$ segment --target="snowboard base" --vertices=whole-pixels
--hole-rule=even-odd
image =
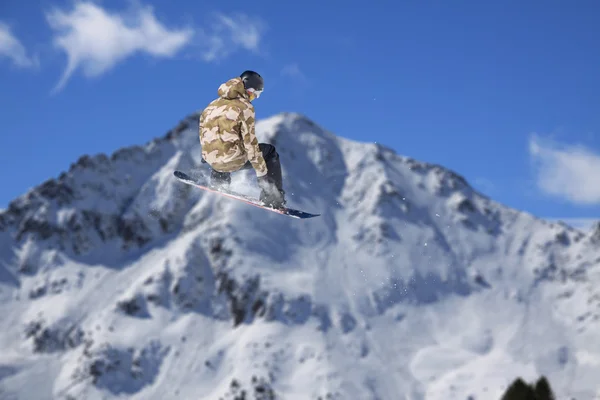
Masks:
[[[299,219],[306,219],[320,216],[320,214],[314,214],[286,207],[278,209],[266,206],[259,200],[243,194],[230,191],[224,191],[213,188],[208,185],[204,185],[191,177],[187,174],[179,170],[175,170],[174,175],[177,179],[186,184],[197,187],[197,188],[224,196],[233,199],[242,201],[253,206],[284,215]]]

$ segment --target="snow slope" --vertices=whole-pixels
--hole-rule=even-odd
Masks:
[[[207,171],[199,162],[196,114],[191,115],[163,137],[141,146],[119,150],[112,155],[83,156],[66,172],[28,191],[0,213],[0,398],[5,399],[395,399],[497,399],[517,375],[531,381],[546,374],[559,398],[592,399],[600,390],[600,223],[587,233],[510,209],[473,190],[463,178],[444,168],[403,157],[382,146],[351,141],[326,131],[301,115],[283,113],[257,123],[258,140],[276,144],[283,164],[289,206],[323,215],[311,220],[295,220],[185,186],[173,178],[172,171],[178,168],[199,175]],[[234,174],[234,189],[257,193],[252,170]]]

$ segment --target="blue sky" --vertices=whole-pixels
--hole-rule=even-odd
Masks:
[[[83,154],[110,153],[123,146],[141,144],[168,131],[184,116],[208,104],[220,83],[246,69],[258,70],[266,79],[265,92],[255,104],[258,119],[284,111],[300,112],[340,136],[388,145],[404,155],[446,166],[461,174],[479,190],[505,204],[546,218],[585,219],[600,216],[600,26],[600,3],[591,0],[565,1],[353,1],[243,1],[213,2],[105,1],[83,2],[56,0],[3,0],[0,5],[0,108],[2,112],[0,143],[0,168],[3,172],[0,208],[29,188],[57,175]]]

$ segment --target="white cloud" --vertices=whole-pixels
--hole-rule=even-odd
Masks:
[[[553,221],[561,221],[570,226],[576,229],[586,231],[591,229],[596,223],[600,222],[600,219],[584,218],[548,218],[548,220]]]
[[[529,143],[529,153],[535,165],[537,184],[539,188],[547,194],[563,198],[574,203],[587,205],[600,204],[600,154],[595,153],[580,145],[566,145],[532,136]]]
[[[239,49],[245,50],[258,53],[259,48],[266,26],[259,18],[252,18],[243,14],[237,14],[233,16],[228,16],[221,14],[214,14],[213,21],[208,30],[199,30],[198,35],[199,44],[202,49],[202,57],[205,61],[210,62],[218,61],[225,58]]]
[[[491,193],[495,192],[496,188],[496,185],[490,180],[486,178],[480,177],[478,177],[474,179],[473,184],[485,195],[491,195]]]
[[[286,76],[303,81],[306,81],[307,79],[303,72],[301,70],[297,63],[293,63],[287,65],[282,68],[281,75]]]
[[[0,23],[0,55],[11,59],[14,64],[19,67],[33,67],[37,65],[37,60],[28,56],[25,48],[19,40],[13,35],[9,26],[1,22]]]
[[[190,28],[172,29],[166,27],[157,20],[151,7],[138,8],[131,15],[123,15],[108,12],[96,4],[78,1],[70,12],[56,9],[46,14],[47,20],[55,35],[53,39],[54,45],[65,52],[68,60],[65,70],[54,91],[62,89],[76,69],[81,68],[85,76],[90,77],[98,76],[115,66],[119,62],[136,53],[146,53],[155,57],[171,58],[192,39],[194,31]]]

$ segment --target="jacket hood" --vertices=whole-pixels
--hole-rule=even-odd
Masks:
[[[219,97],[226,99],[244,98],[248,100],[248,96],[241,78],[233,78],[226,82],[220,85],[218,92]]]

